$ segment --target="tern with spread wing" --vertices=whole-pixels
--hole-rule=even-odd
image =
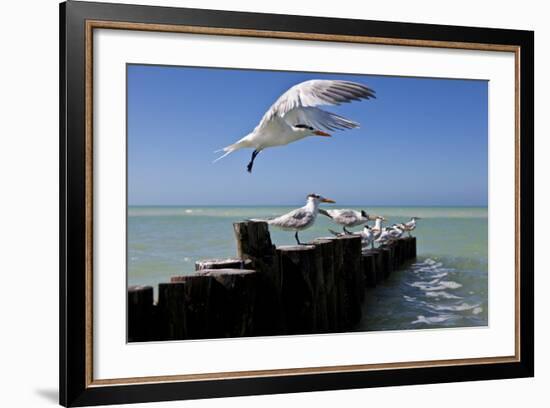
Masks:
[[[343,231],[348,234],[352,233],[345,227],[353,227],[358,226],[377,219],[377,216],[373,216],[366,213],[364,210],[358,211],[350,209],[332,209],[328,210],[320,209],[319,212],[324,215],[332,219],[335,223],[343,226]]]
[[[312,226],[315,222],[319,209],[320,203],[334,203],[335,201],[321,196],[317,194],[308,194],[306,205],[275,218],[264,220],[254,219],[251,221],[263,221],[271,225],[287,231],[295,231],[295,238],[297,243],[301,245],[298,235],[298,232],[306,229]]]
[[[224,153],[217,161],[233,152],[245,148],[254,149],[250,161],[247,166],[248,173],[252,171],[254,161],[259,153],[266,148],[286,145],[310,136],[317,136],[330,137],[330,134],[324,131],[342,130],[360,127],[358,123],[333,113],[322,110],[317,106],[328,105],[338,105],[348,102],[374,98],[374,91],[362,84],[354,82],[341,80],[310,80],[295,85],[282,94],[264,115],[253,131],[235,143],[222,149]]]

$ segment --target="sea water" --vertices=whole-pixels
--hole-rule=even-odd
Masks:
[[[388,224],[407,221],[413,216],[421,217],[413,234],[417,239],[417,259],[392,274],[389,279],[368,292],[363,306],[364,314],[357,330],[394,330],[451,327],[485,326],[488,322],[488,215],[487,207],[362,207],[350,206],[346,208],[364,209],[373,214],[385,216]],[[282,214],[296,207],[166,206],[130,206],[128,210],[127,258],[128,262],[128,285],[151,285],[156,289],[158,282],[168,282],[171,276],[193,273],[196,260],[212,258],[235,257],[236,250],[232,223],[251,218],[266,218]],[[317,237],[330,235],[327,229],[337,230],[339,227],[320,214],[314,226],[300,233],[302,243]],[[295,244],[293,233],[270,228],[273,242],[277,245]]]

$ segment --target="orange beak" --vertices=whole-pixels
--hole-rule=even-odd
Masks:
[[[320,136],[327,137],[331,137],[331,135],[325,132],[318,130],[317,130],[313,132],[315,135]]]
[[[331,199],[325,198],[321,199],[321,202],[328,203],[335,203],[335,201]]]

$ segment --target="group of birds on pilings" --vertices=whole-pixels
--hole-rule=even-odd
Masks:
[[[387,245],[403,237],[406,232],[410,238],[412,231],[416,229],[416,221],[422,218],[416,216],[404,223],[397,223],[387,227],[382,227],[382,223],[386,221],[385,217],[369,215],[363,210],[359,211],[348,209],[342,209],[326,210],[320,209],[319,212],[327,216],[338,224],[343,226],[343,232],[340,233],[329,229],[332,234],[336,236],[348,235],[360,235],[364,249],[369,247],[374,248],[375,243],[381,246]],[[358,232],[351,232],[345,227],[353,227],[365,224],[362,230]],[[371,227],[367,222],[375,220],[375,225]]]
[[[351,209],[331,209],[327,210],[319,208],[321,203],[335,203],[335,201],[316,194],[309,194],[305,205],[299,208],[277,217],[266,219],[251,219],[251,221],[262,221],[280,229],[295,232],[295,239],[298,245],[302,245],[298,233],[313,226],[319,213],[328,217],[337,224],[342,226],[343,232],[338,232],[328,229],[334,236],[351,235],[356,235],[360,236],[362,240],[363,248],[374,247],[375,243],[381,246],[387,245],[400,238],[406,233],[410,236],[412,231],[416,228],[416,223],[421,217],[413,217],[407,222],[394,224],[388,227],[382,227],[382,223],[387,220],[382,216],[369,214],[363,210],[359,211]],[[348,228],[356,227],[363,225],[363,229],[358,232],[352,232]],[[368,225],[369,220],[376,222],[372,227]]]
[[[329,131],[359,128],[358,123],[333,113],[322,110],[317,106],[332,105],[375,98],[375,91],[360,83],[343,80],[320,80],[316,79],[303,82],[293,86],[281,95],[267,111],[253,131],[236,142],[220,150],[224,153],[217,161],[238,150],[245,148],[254,149],[246,169],[251,174],[257,155],[267,148],[287,145],[310,136],[330,137]],[[319,210],[319,204],[335,202],[316,194],[309,194],[306,205],[281,216],[270,219],[255,221],[264,221],[271,225],[285,230],[294,231],[296,242],[301,245],[298,232],[312,226],[319,212],[327,216],[337,223],[343,226],[344,234],[354,234],[346,228],[365,224],[363,230],[359,233],[367,246],[376,243],[383,245],[401,237],[403,233],[414,230],[418,217],[414,217],[407,223],[395,224],[390,227],[382,228],[383,217],[371,216],[365,212],[346,209],[338,210]],[[367,221],[376,221],[373,227],[368,226]],[[337,235],[341,233],[332,232]]]

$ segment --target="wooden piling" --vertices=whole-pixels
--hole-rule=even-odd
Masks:
[[[392,248],[389,246],[383,246],[379,248],[381,255],[381,267],[382,281],[388,278],[393,270]]]
[[[322,269],[321,251],[314,245],[294,245],[277,247],[277,252],[279,256],[282,281],[282,291],[281,295],[282,307],[286,317],[287,334],[299,334],[316,333],[318,325],[317,318],[316,290],[315,286],[318,279],[322,274]]]
[[[340,325],[340,330],[346,330],[358,323],[361,317],[361,302],[364,295],[365,285],[361,261],[361,238],[357,236],[346,235],[339,237],[333,239],[341,244],[342,257],[338,262],[338,268],[336,272],[336,278],[340,280],[340,302],[341,306]]]
[[[127,315],[128,323],[127,338],[128,342],[150,341],[155,334],[154,320],[153,289],[151,286],[129,286],[127,293]]]
[[[346,298],[345,273],[345,269],[344,248],[343,241],[335,237],[330,237],[329,240],[332,241],[332,264],[333,272],[335,304],[334,307],[335,319],[333,322],[331,331],[338,331],[345,330],[347,323],[347,312],[344,300]]]
[[[285,334],[286,330],[286,324],[281,301],[282,281],[278,255],[271,239],[267,223],[263,222],[246,221],[233,224],[235,237],[237,245],[237,258],[251,262],[251,268],[257,271],[257,279],[258,283],[255,310],[255,335],[263,335]]]
[[[195,270],[197,271],[207,269],[252,269],[252,261],[249,259],[227,258],[223,258],[221,259],[211,259],[196,261],[195,264]]]
[[[173,340],[253,336],[262,335],[302,334],[347,331],[353,329],[361,319],[361,306],[366,289],[371,290],[403,265],[416,257],[416,237],[406,237],[380,248],[362,250],[360,237],[350,236],[319,238],[306,245],[273,246],[266,222],[246,222],[233,224],[237,243],[237,258],[209,259],[195,262],[195,273],[172,277],[169,283],[160,283],[158,304],[153,304],[153,288],[149,286],[136,286],[128,288],[128,341]]]
[[[363,251],[362,256],[362,260],[363,272],[365,279],[365,283],[367,288],[372,288],[376,287],[376,270],[377,258],[378,254],[369,250]]]
[[[170,284],[160,284],[159,289],[159,308],[163,313],[168,339],[189,339],[235,337],[249,336],[253,334],[253,321],[254,305],[256,294],[256,271],[244,269],[204,269],[189,275],[173,276]]]
[[[212,279],[209,297],[209,305],[210,337],[239,337],[254,335],[254,316],[257,291],[257,274],[255,270],[239,269],[205,269],[195,273],[200,277]]]
[[[382,250],[378,248],[370,249],[363,252],[363,254],[367,254],[373,257],[374,267],[374,274],[375,286],[383,282],[385,273]]]
[[[207,294],[209,290],[202,290],[203,296],[197,295],[193,296],[194,305],[193,306],[194,315],[186,320],[186,311],[190,309],[187,305],[187,301],[190,300],[186,293],[187,285],[183,282],[176,282],[172,283],[160,283],[158,297],[159,325],[161,328],[161,336],[163,340],[178,340],[188,338],[194,338],[186,333],[191,332],[198,338],[202,337],[206,338],[208,334],[208,330],[206,316],[207,303],[208,301]],[[192,329],[187,329],[185,325],[189,325]],[[203,317],[202,324],[200,317]],[[195,322],[200,323],[195,326]],[[193,316],[197,316],[196,320]]]
[[[317,289],[316,297],[320,302],[320,307],[321,313],[317,315],[320,316],[318,323],[318,332],[330,332],[338,329],[338,289],[335,280],[335,274],[334,257],[335,249],[334,241],[329,238],[318,238],[311,243],[319,248],[321,252],[323,277],[323,285]],[[322,316],[326,316],[324,321]],[[326,309],[326,314],[323,314]]]
[[[403,245],[403,241],[401,240],[396,240],[392,245],[392,270],[398,270],[403,262],[403,258],[402,254],[404,246]]]
[[[410,240],[411,241],[410,244],[411,252],[409,258],[410,259],[415,259],[417,256],[417,248],[416,237],[411,237]]]

